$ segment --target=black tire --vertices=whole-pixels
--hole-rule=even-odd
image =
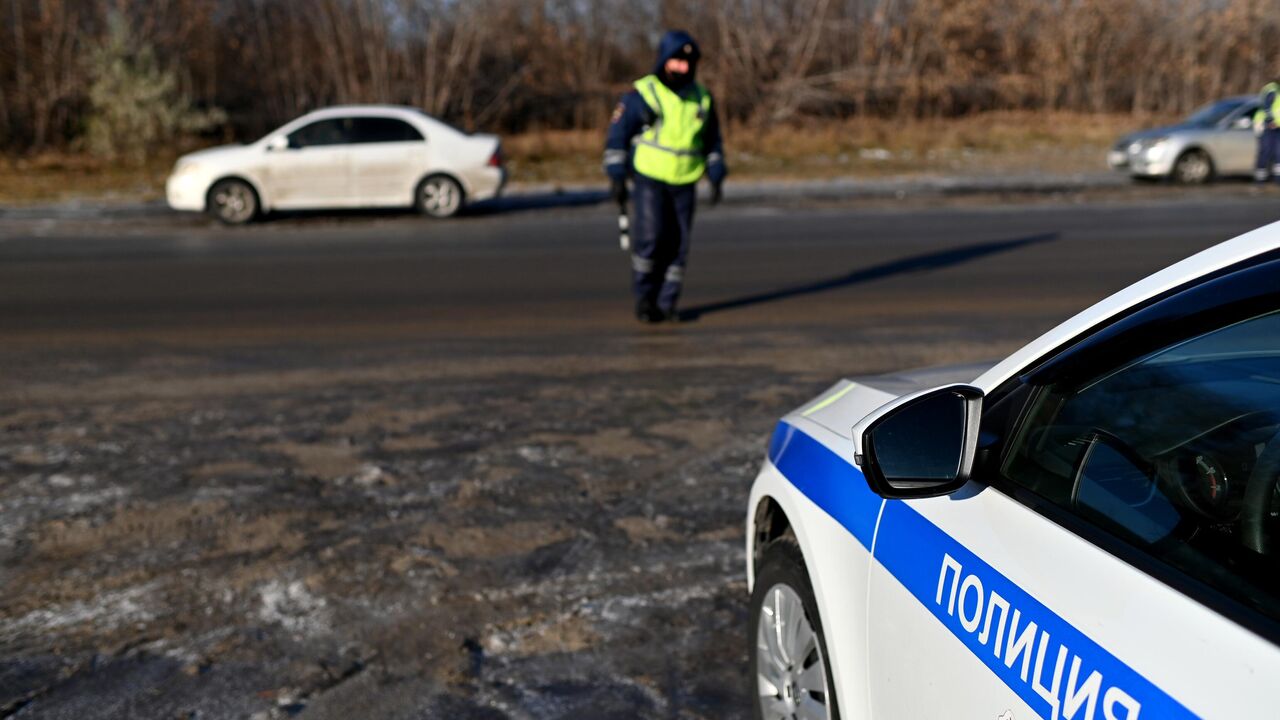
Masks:
[[[779,585],[788,588],[800,597],[806,619],[816,635],[818,657],[824,664],[825,687],[822,692],[829,719],[836,720],[840,717],[826,641],[812,588],[801,552],[792,538],[785,536],[767,547],[755,576],[755,584],[751,599],[748,646],[749,650],[753,716],[757,720],[771,720],[785,715],[766,715],[762,706],[767,695],[761,684],[759,633],[763,608]],[[799,690],[791,689],[786,693],[791,697],[797,697],[803,692],[814,692],[807,689]],[[808,668],[811,664],[812,654],[800,660]]]
[[[1171,175],[1171,179],[1178,184],[1191,185],[1196,185],[1208,183],[1213,179],[1215,172],[1212,160],[1205,151],[1197,149],[1191,149],[1182,153],[1175,162]]]
[[[206,200],[206,213],[223,224],[234,226],[247,224],[257,218],[261,207],[259,198],[253,187],[245,181],[233,178],[217,181],[209,190]]]
[[[446,175],[433,175],[422,180],[415,191],[414,206],[419,213],[432,218],[442,219],[455,216],[465,204],[465,194],[458,180]]]

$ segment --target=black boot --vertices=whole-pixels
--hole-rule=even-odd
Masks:
[[[651,323],[662,322],[666,317],[650,298],[642,298],[637,302],[636,309],[636,318],[642,322]]]

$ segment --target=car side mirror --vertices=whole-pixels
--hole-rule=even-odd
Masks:
[[[983,391],[970,385],[954,384],[904,396],[876,410],[854,428],[856,459],[872,490],[882,497],[901,499],[927,497],[950,494],[966,484],[972,471],[977,450]]]
[[[276,152],[286,150],[289,148],[289,141],[286,135],[277,135],[269,138],[267,141],[265,149],[269,152]]]
[[[1247,116],[1242,116],[1233,121],[1232,127],[1236,129],[1249,130],[1253,128],[1253,122],[1251,117]]]

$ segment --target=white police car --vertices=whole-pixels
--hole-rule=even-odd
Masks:
[[[844,381],[780,421],[751,495],[748,517],[748,575],[752,590],[750,625],[757,718],[799,718],[1138,720],[1280,717],[1280,385],[1280,223],[1226,242],[1169,267],[1086,310],[984,372],[974,367]]]

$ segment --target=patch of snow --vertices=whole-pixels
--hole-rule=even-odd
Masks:
[[[328,630],[331,621],[325,598],[313,596],[303,582],[296,580],[287,584],[279,580],[268,583],[259,590],[262,605],[257,615],[264,622],[278,624],[293,634],[310,636],[320,634]]]

